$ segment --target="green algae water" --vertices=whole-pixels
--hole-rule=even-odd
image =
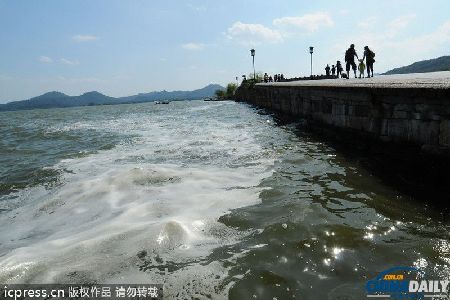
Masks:
[[[278,125],[272,116],[247,105],[231,102],[180,101],[165,105],[143,104],[6,112],[0,114],[0,283],[163,283],[166,299],[366,299],[366,283],[380,272],[395,266],[412,266],[424,271],[431,278],[444,280],[450,277],[450,226],[442,221],[441,213],[401,194],[329,146],[303,132],[295,124]]]

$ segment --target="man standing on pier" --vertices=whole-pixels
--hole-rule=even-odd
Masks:
[[[346,68],[348,78],[349,78],[350,66],[351,66],[354,72],[355,78],[357,78],[357,72],[356,74],[357,67],[354,59],[355,55],[357,59],[359,59],[357,54],[355,50],[355,45],[353,44],[351,44],[349,50],[348,48],[345,54]]]

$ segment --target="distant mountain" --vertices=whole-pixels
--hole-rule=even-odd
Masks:
[[[408,66],[393,69],[383,74],[387,75],[397,74],[420,73],[434,72],[443,71],[450,71],[450,56],[443,56],[438,58],[416,62]]]
[[[225,90],[222,86],[215,84],[211,84],[203,88],[192,91],[174,91],[170,92],[166,91],[143,93],[136,95],[125,97],[116,98],[107,96],[95,91],[85,93],[78,96],[70,96],[63,93],[54,91],[26,100],[10,102],[6,104],[0,104],[0,111],[22,110],[40,108],[57,108],[83,106],[102,105],[109,105],[131,103],[136,103],[149,102],[163,100],[192,100],[205,98],[214,96],[214,92],[218,89]]]
[[[116,98],[106,96],[100,93],[96,92],[91,92],[85,93],[79,96],[69,96],[63,93],[54,91],[53,92],[49,92],[39,96],[26,100],[10,102],[6,104],[0,104],[0,111],[21,110],[25,109],[44,108],[59,108],[81,106],[94,105],[115,104],[119,103]]]
[[[130,96],[118,98],[121,102],[126,103],[131,103],[148,102],[162,100],[192,100],[205,98],[214,96],[215,91],[219,89],[225,90],[225,88],[217,84],[211,84],[201,89],[199,89],[192,91],[175,91],[169,92],[164,90],[164,91],[145,93],[141,93],[137,95]]]

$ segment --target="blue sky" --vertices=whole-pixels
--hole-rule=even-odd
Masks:
[[[131,1],[105,0],[42,0],[36,1],[14,0],[0,0],[0,103],[29,98],[54,89],[74,96],[94,89],[111,96],[121,96],[156,90],[187,90],[199,88],[211,83],[225,84],[234,81],[236,76],[253,72],[249,49],[256,48],[255,64],[258,72],[283,73],[288,77],[309,74],[309,45],[315,46],[314,61],[314,73],[323,73],[324,65],[340,59],[351,42],[355,43],[359,54],[367,43],[376,53],[375,72],[381,72],[416,61],[450,54],[450,0],[380,0],[371,2],[343,0],[336,1],[324,0],[307,1],[299,0],[276,0],[266,1],[240,0],[215,1],[135,0]]]

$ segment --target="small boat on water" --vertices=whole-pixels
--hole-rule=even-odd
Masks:
[[[202,101],[218,101],[218,99],[216,98],[211,97],[207,97],[202,99],[204,100]]]
[[[169,101],[156,101],[153,103],[158,104],[168,104],[171,102]]]

